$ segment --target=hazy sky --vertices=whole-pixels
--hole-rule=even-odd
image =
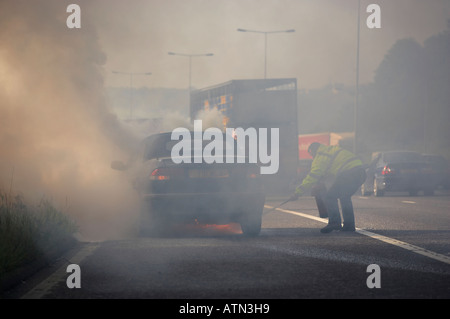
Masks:
[[[87,16],[97,31],[101,46],[107,56],[105,82],[109,86],[129,86],[129,76],[111,74],[111,69],[126,72],[152,72],[152,76],[135,76],[134,86],[166,87],[187,88],[189,81],[189,57],[167,55],[169,51],[186,54],[214,53],[212,57],[192,57],[192,86],[199,88],[217,84],[234,79],[264,78],[264,34],[237,32],[238,28],[265,31],[295,29],[294,33],[269,34],[267,38],[267,77],[297,77],[299,88],[318,88],[333,81],[353,85],[355,80],[357,25],[357,0],[137,0],[130,1],[118,0],[102,0],[80,1],[82,16],[82,29]],[[445,30],[450,16],[450,0],[361,0],[360,83],[369,82],[387,50],[400,38],[411,37],[422,43],[427,37]],[[381,29],[368,29],[366,19],[370,14],[365,11],[370,3],[377,3],[381,8]]]

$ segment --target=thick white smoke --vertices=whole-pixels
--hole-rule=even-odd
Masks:
[[[81,29],[69,29],[66,25],[66,8],[69,3],[62,1],[19,1],[0,1],[0,186],[22,193],[27,197],[37,200],[44,196],[51,199],[54,204],[68,213],[79,223],[81,234],[87,238],[102,239],[127,235],[132,228],[133,219],[137,211],[135,195],[125,177],[110,168],[111,160],[128,156],[136,141],[130,133],[123,129],[115,116],[110,113],[104,97],[102,66],[106,60],[97,40],[95,30],[85,16]]]

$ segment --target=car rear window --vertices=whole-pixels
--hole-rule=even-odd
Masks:
[[[432,165],[437,168],[442,169],[447,169],[448,165],[448,163],[447,161],[444,157],[440,156],[424,155],[424,158],[426,162]]]
[[[145,160],[156,158],[170,157],[173,146],[180,142],[179,140],[171,140],[171,133],[162,133],[164,134],[153,135],[146,138],[143,142],[144,153],[143,155]],[[224,154],[227,147],[227,141],[224,137],[223,149],[216,151],[220,151]],[[202,150],[208,144],[212,142],[208,140],[202,140]],[[198,145],[192,140],[192,145],[191,152],[194,152],[195,148]],[[193,134],[190,135],[193,139]],[[232,147],[236,147],[236,145]]]
[[[423,162],[423,159],[421,154],[420,153],[410,152],[390,152],[384,154],[383,158],[385,162],[393,162],[397,163],[410,162]]]
[[[144,152],[143,156],[145,160],[153,158],[157,158],[170,156],[171,151],[171,147],[167,145],[169,142],[174,142],[170,138],[170,134],[163,134],[159,135],[154,135],[146,138],[143,142],[143,146]]]

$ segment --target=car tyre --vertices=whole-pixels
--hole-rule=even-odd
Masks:
[[[256,214],[255,213],[247,214],[244,216],[240,222],[240,224],[242,231],[245,236],[253,237],[258,236],[261,230],[262,222],[262,212]]]
[[[159,237],[163,235],[166,226],[164,222],[159,218],[156,213],[151,211],[151,206],[147,203],[143,202],[145,203],[141,203],[141,208],[139,226],[139,237]]]

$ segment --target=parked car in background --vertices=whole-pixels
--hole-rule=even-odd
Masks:
[[[433,154],[423,154],[423,157],[426,163],[430,166],[431,172],[430,171],[431,177],[435,185],[435,188],[441,188],[450,189],[450,166],[447,159],[441,155]]]
[[[423,191],[425,195],[433,195],[435,188],[431,171],[430,165],[426,163],[422,155],[418,152],[406,151],[389,151],[385,152],[377,152],[373,153],[371,162],[366,170],[367,178],[365,182],[361,187],[361,194],[368,195],[372,193],[377,197],[382,196],[387,192],[395,191],[402,192],[407,192],[412,196],[416,196],[419,191]]]
[[[113,169],[128,171],[132,178],[134,186],[140,195],[141,203],[141,218],[139,226],[141,235],[158,235],[173,224],[192,223],[225,225],[231,223],[239,223],[244,235],[255,236],[260,233],[265,196],[260,179],[260,167],[256,164],[247,162],[238,164],[236,158],[232,164],[224,158],[223,163],[211,162],[205,162],[205,156],[199,163],[193,158],[195,145],[205,146],[205,141],[192,141],[192,154],[183,155],[189,160],[179,163],[174,162],[171,156],[172,147],[179,141],[171,140],[171,133],[162,133],[147,137],[141,144],[140,149],[131,161],[126,164],[117,160],[110,164]],[[228,140],[224,138],[224,144]]]

